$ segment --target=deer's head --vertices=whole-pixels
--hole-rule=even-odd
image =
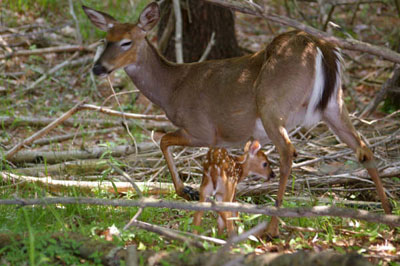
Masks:
[[[136,62],[138,57],[139,49],[145,40],[146,33],[152,29],[157,23],[160,17],[160,10],[157,3],[153,2],[148,5],[142,12],[137,23],[135,24],[119,22],[111,16],[103,12],[95,10],[85,6],[81,6],[92,23],[99,29],[107,32],[105,42],[105,47],[99,58],[95,63],[93,69],[93,73],[96,75],[106,76],[115,70]]]

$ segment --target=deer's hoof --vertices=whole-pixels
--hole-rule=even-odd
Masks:
[[[183,190],[184,198],[193,201],[198,201],[200,197],[199,193],[200,192],[196,190],[189,186],[185,186]]]

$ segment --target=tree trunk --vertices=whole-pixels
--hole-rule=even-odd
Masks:
[[[209,43],[212,33],[215,32],[215,43],[206,59],[217,59],[233,57],[242,55],[235,36],[234,15],[229,9],[210,4],[204,1],[194,0],[181,0],[182,20],[182,32],[183,56],[184,62],[193,62],[198,61]],[[172,7],[172,1],[168,0],[161,5],[162,13],[158,31],[158,39],[161,52],[171,61],[176,61],[175,56],[174,29],[175,22],[174,13]]]

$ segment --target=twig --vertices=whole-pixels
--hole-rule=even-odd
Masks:
[[[47,144],[62,142],[71,139],[89,135],[96,135],[107,134],[113,132],[117,132],[123,129],[120,127],[115,127],[113,128],[104,129],[88,131],[83,131],[75,133],[68,134],[46,138],[39,139],[34,141],[33,144],[38,145],[49,145]]]
[[[117,166],[110,163],[108,163],[115,171],[122,175],[125,179],[126,180],[131,183],[132,187],[134,188],[136,192],[139,196],[139,198],[143,198],[143,194],[139,187],[136,184],[128,174],[118,167]],[[124,226],[123,230],[127,230],[137,219],[141,214],[143,212],[143,208],[141,207],[140,207],[137,212],[129,222]]]
[[[153,232],[171,239],[181,241],[186,243],[192,246],[194,246],[201,249],[205,249],[202,243],[186,237],[180,234],[174,230],[155,225],[140,221],[135,220],[131,220],[131,225],[133,225],[137,227],[148,231]]]
[[[79,108],[82,110],[93,110],[98,111],[104,113],[108,115],[119,117],[124,117],[132,119],[155,120],[153,121],[169,121],[166,117],[165,115],[148,115],[129,113],[116,111],[105,107],[100,107],[95,105],[89,104],[84,104]]]
[[[84,100],[76,105],[71,109],[55,120],[47,126],[29,137],[18,144],[6,153],[5,158],[7,160],[11,159],[15,154],[25,146],[30,144],[37,139],[38,139],[45,135],[64,121],[66,120],[74,114],[79,110],[80,105],[84,103]]]
[[[76,45],[68,45],[64,46],[50,47],[32,50],[21,50],[6,54],[7,55],[0,55],[0,60],[3,59],[10,58],[16,56],[25,56],[39,54],[54,53],[69,52],[82,51],[86,51],[93,52],[98,43],[94,43],[94,44],[88,46]]]
[[[208,43],[206,48],[199,60],[198,62],[202,62],[206,60],[211,50],[215,43],[215,32],[212,32],[212,33],[209,43]]]
[[[173,6],[175,18],[175,42],[176,62],[179,63],[183,63],[183,57],[182,38],[182,16],[180,6],[180,0],[173,0]]]
[[[158,46],[160,51],[164,54],[168,46],[168,43],[173,32],[174,28],[174,14],[171,12],[169,12],[169,16],[164,30],[160,38],[159,37]]]
[[[32,83],[26,88],[23,91],[23,93],[27,93],[34,89],[37,85],[43,81],[49,76],[55,73],[63,68],[70,66],[71,67],[88,64],[88,63],[92,61],[92,57],[86,57],[80,58],[76,60],[71,60],[75,58],[80,54],[77,52],[73,55],[72,55],[70,59],[63,62],[57,65],[51,69],[46,73],[45,73],[38,79]]]
[[[361,113],[360,117],[364,118],[367,117],[373,113],[376,109],[380,102],[382,102],[386,96],[389,90],[394,87],[396,82],[400,79],[400,65],[396,64],[394,69],[393,76],[385,81],[385,82],[382,86],[380,91],[376,94],[374,98]]]
[[[335,5],[331,5],[331,8],[330,9],[327,17],[323,27],[323,31],[325,32],[327,31],[327,27],[329,23],[329,21],[330,21],[336,6]]]
[[[232,1],[218,0],[203,0],[205,1],[213,3],[230,8],[237,11],[261,17],[268,20],[284,25],[292,27],[306,32],[321,39],[328,41],[335,44],[344,49],[353,50],[369,53],[374,55],[379,56],[389,61],[400,63],[400,54],[394,51],[382,46],[378,46],[356,40],[352,39],[342,39],[321,31],[314,28],[301,23],[297,21],[286,17],[273,14],[268,14],[265,10],[261,9],[249,4],[249,2],[245,1],[236,0]]]
[[[74,11],[73,1],[71,0],[69,0],[69,5],[70,13],[75,23],[76,36],[77,40],[80,45],[82,44],[82,37],[80,32],[79,23]]]
[[[122,207],[141,207],[143,208],[152,207],[174,209],[179,209],[195,211],[225,211],[249,213],[283,217],[315,217],[322,216],[343,217],[362,220],[370,222],[381,223],[393,226],[400,226],[400,216],[394,215],[379,214],[373,213],[363,210],[357,210],[323,206],[292,208],[278,208],[270,206],[245,204],[241,203],[215,202],[194,203],[174,201],[169,201],[146,198],[139,200],[105,199],[74,197],[48,197],[37,199],[4,199],[0,200],[0,205],[17,205],[21,206],[36,205],[65,204],[83,204]],[[0,172],[2,176],[5,172]]]
[[[207,265],[213,266],[217,264],[220,257],[223,257],[226,252],[228,252],[231,246],[236,244],[245,240],[252,235],[255,235],[262,231],[266,229],[268,223],[264,221],[256,226],[245,232],[237,236],[233,236],[228,239],[226,244],[222,247],[220,248],[216,254],[214,254],[210,261],[211,262]]]
[[[137,194],[138,194],[140,198],[143,197],[143,194],[139,187],[136,184],[129,175],[117,166],[111,163],[108,163],[109,166],[113,168],[116,172],[123,176],[125,180],[129,182],[135,190]]]

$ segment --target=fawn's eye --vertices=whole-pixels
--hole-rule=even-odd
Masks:
[[[266,162],[265,161],[262,165],[264,168],[268,166],[268,163]]]

